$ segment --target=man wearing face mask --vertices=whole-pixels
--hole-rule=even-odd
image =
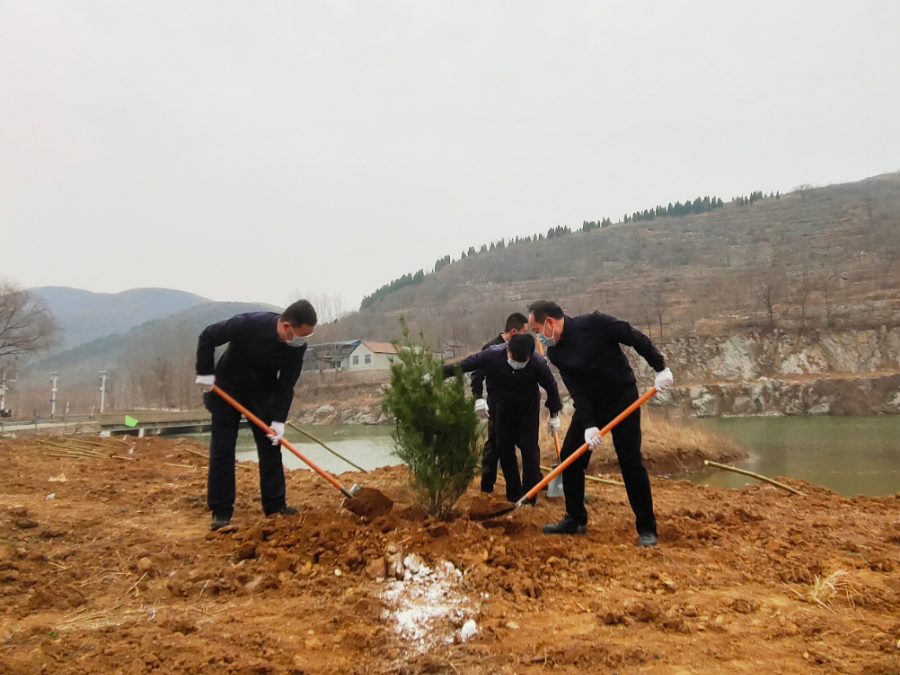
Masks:
[[[663,358],[648,337],[626,322],[598,312],[570,317],[554,302],[540,301],[530,305],[529,325],[545,346],[548,358],[558,369],[574,403],[575,413],[561,450],[563,461],[586,442],[591,447],[562,473],[567,512],[562,520],[542,528],[547,534],[582,534],[586,532],[587,514],[584,504],[585,471],[593,449],[600,444],[599,430],[639,397],[635,375],[620,345],[632,346],[657,373],[655,387],[662,392],[672,384],[673,378]],[[636,518],[639,546],[654,546],[657,542],[657,530],[649,478],[642,461],[640,415],[639,408],[612,430],[613,441],[629,500]]]
[[[534,337],[528,334],[514,334],[509,339],[508,344],[490,347],[469,357],[458,363],[444,366],[444,377],[455,376],[457,366],[463,372],[482,371],[495,408],[495,426],[498,458],[506,483],[506,496],[509,501],[515,502],[542,479],[538,441],[540,418],[540,386],[547,392],[546,407],[550,410],[549,433],[559,428],[558,414],[562,406],[556,382],[545,359],[535,351]],[[522,475],[520,479],[515,449],[518,445],[522,455]]]
[[[476,411],[482,416],[486,416],[488,420],[488,435],[483,449],[481,483],[481,492],[492,493],[497,475],[499,457],[497,452],[496,429],[496,401],[493,396],[492,390],[488,387],[487,398],[484,397],[484,386],[485,374],[480,370],[474,370],[471,376],[471,390],[476,399]],[[512,314],[507,318],[504,332],[482,346],[482,350],[498,345],[505,345],[513,335],[525,332],[527,327],[527,317],[518,312]]]
[[[230,524],[235,500],[235,447],[241,414],[211,390],[217,385],[269,425],[274,433],[269,436],[255,425],[251,426],[258,452],[261,499],[266,516],[276,514],[293,515],[297,509],[287,505],[285,483],[280,446],[286,420],[293,398],[295,385],[301,372],[307,339],[312,336],[317,320],[316,312],[308,301],[300,300],[290,305],[281,315],[270,312],[245,313],[206,327],[199,336],[196,361],[197,383],[204,392],[204,402],[212,416],[208,487],[208,505],[213,514],[211,529],[215,530]],[[228,347],[215,364],[215,348],[228,343]]]

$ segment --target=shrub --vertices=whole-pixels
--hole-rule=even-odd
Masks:
[[[385,388],[382,406],[385,412],[395,418],[393,454],[410,467],[411,485],[419,504],[431,517],[446,518],[454,505],[480,471],[483,432],[474,411],[474,399],[467,394],[465,379],[460,371],[454,379],[445,381],[442,374],[443,364],[429,349],[422,338],[411,341],[407,325],[401,320],[403,341],[393,341],[398,353],[391,366],[390,383]]]

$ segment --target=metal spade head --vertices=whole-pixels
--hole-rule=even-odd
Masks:
[[[361,489],[361,485],[359,484],[354,484],[349,490],[350,495],[353,496]]]
[[[562,476],[560,473],[550,481],[547,487],[547,496],[550,498],[555,498],[564,496],[562,481]],[[557,468],[555,464],[553,468]]]

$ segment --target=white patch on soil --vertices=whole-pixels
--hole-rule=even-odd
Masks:
[[[432,569],[417,554],[411,554],[402,559],[402,580],[389,581],[382,597],[388,608],[383,617],[393,625],[398,636],[409,644],[416,653],[422,654],[438,644],[451,642],[465,623],[477,615],[461,588],[463,574],[449,561],[440,561]]]

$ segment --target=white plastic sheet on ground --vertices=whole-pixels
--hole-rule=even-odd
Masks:
[[[394,627],[396,633],[418,653],[424,653],[437,644],[452,642],[461,627],[476,614],[469,599],[461,588],[463,573],[448,561],[440,561],[432,569],[417,554],[409,554],[403,560],[403,579],[389,581],[382,597],[388,608],[384,616]]]

